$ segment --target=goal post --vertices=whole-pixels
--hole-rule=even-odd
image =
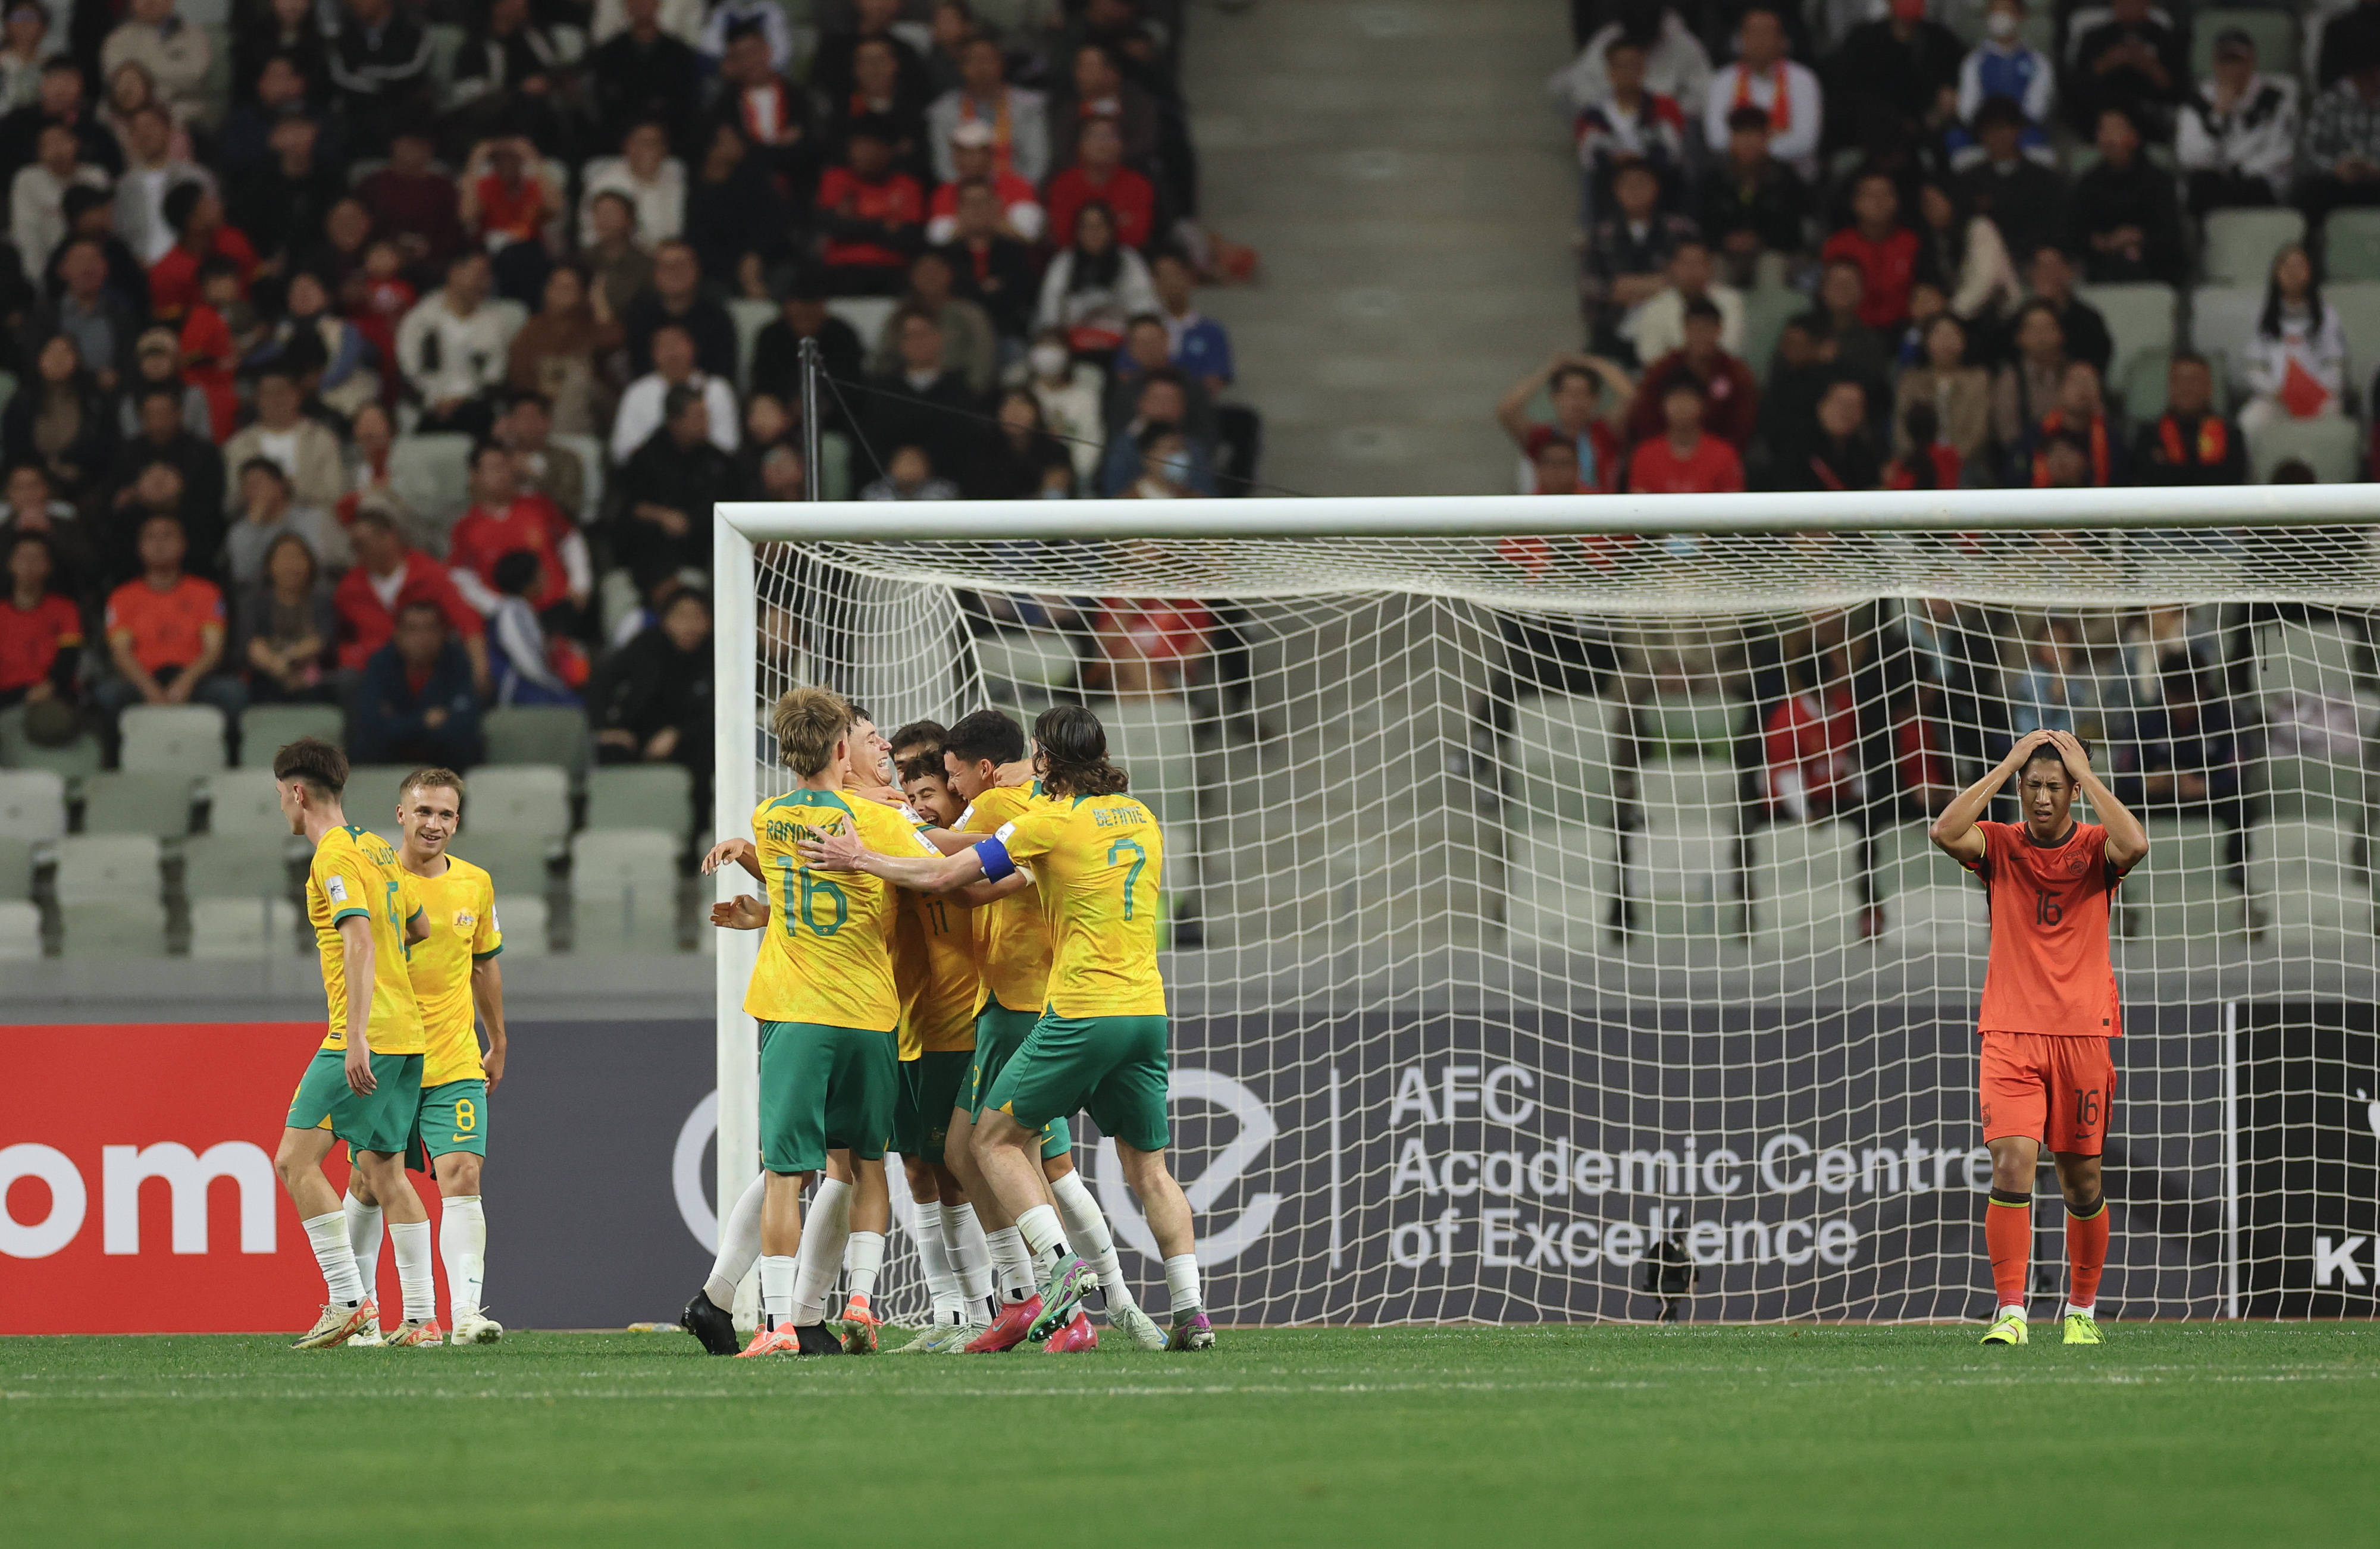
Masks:
[[[2029,718],[2089,732],[2096,768],[2152,821],[2151,862],[2119,894],[2116,954],[2128,1020],[2108,1168],[2119,1217],[2109,1302],[2128,1316],[2374,1311],[2380,1082],[2371,821],[2380,736],[2380,485],[1725,495],[722,504],[715,509],[715,832],[731,835],[772,788],[765,707],[795,682],[826,682],[867,706],[880,724],[1087,699],[1169,835],[1162,943],[1176,1020],[1177,1168],[1199,1210],[1211,1302],[1243,1322],[1965,1316],[1983,1311],[1972,1048],[1985,946],[1978,895],[1923,841],[1927,793],[1974,778]],[[732,1201],[757,1165],[756,1036],[741,1007],[755,939],[717,933],[718,1201]],[[1079,1152],[1137,1280],[1155,1276],[1154,1248],[1108,1147]],[[2036,1271],[2061,1261],[2054,1207],[2043,1210]],[[887,1300],[905,1311],[915,1277],[893,1269]]]

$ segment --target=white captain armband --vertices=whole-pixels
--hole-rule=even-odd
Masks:
[[[1001,839],[994,837],[979,841],[973,847],[981,864],[984,878],[994,883],[1002,880],[1017,872],[1017,867]]]

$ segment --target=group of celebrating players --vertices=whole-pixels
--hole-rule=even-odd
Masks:
[[[903,1157],[931,1320],[903,1351],[991,1353],[1034,1340],[1054,1354],[1096,1347],[1086,1298],[1098,1290],[1111,1328],[1146,1349],[1213,1348],[1194,1253],[1192,1208],[1167,1168],[1168,1023],[1156,948],[1164,842],[1087,708],[1062,705],[1038,717],[1030,761],[1018,723],[992,709],[880,735],[868,716],[825,688],[795,688],[775,703],[770,727],[796,787],[755,809],[751,834],[714,845],[702,868],[740,865],[762,889],[713,907],[713,926],[764,933],[744,1008],[759,1023],[762,1170],[722,1219],[714,1269],[680,1320],[711,1354],[736,1355],[735,1289],[758,1262],[761,1318],[744,1358],[877,1352],[883,1325],[872,1303],[892,1221],[885,1152]],[[325,1278],[327,1304],[298,1347],[492,1343],[504,1332],[480,1307],[486,1240],[480,1196],[488,1097],[504,1071],[501,938],[489,874],[446,853],[462,817],[464,781],[447,769],[415,770],[399,788],[397,846],[344,817],[345,756],[308,738],[281,748],[273,766],[283,813],[316,846],[306,889],[328,999],[328,1034],[294,1094],[276,1162]],[[2025,1344],[2033,1197],[2042,1145],[2052,1151],[2068,1213],[2065,1343],[2100,1344],[2095,1304],[2110,1240],[2100,1164],[2117,1083],[2111,1047],[2122,1022],[2108,946],[2112,893],[2149,848],[2145,829],[2099,781],[2070,733],[2031,732],[1935,820],[1931,837],[1986,886],[1993,938],[1981,1010],[1980,1114],[1994,1168],[1985,1231],[1998,1304],[1985,1343]],[[1130,1296],[1107,1220],[1072,1164],[1071,1118],[1083,1110],[1110,1136],[1163,1258],[1172,1327],[1162,1329]],[[437,1323],[427,1214],[405,1173],[408,1158],[437,1179],[453,1332]],[[383,1221],[396,1258],[404,1320],[384,1333],[372,1294]],[[354,1160],[344,1200],[321,1168],[340,1138]],[[2013,778],[2022,821],[1982,819]],[[847,1269],[847,1300],[831,1321],[828,1302]],[[2105,821],[2074,818],[2078,795]]]
[[[717,1261],[680,1321],[712,1354],[739,1354],[732,1311],[736,1288],[758,1262],[762,1315],[744,1357],[875,1353],[884,1326],[872,1303],[892,1220],[886,1151],[905,1164],[931,1320],[905,1353],[999,1352],[1032,1340],[1055,1354],[1096,1347],[1086,1299],[1096,1290],[1111,1327],[1143,1349],[1209,1349],[1215,1339],[1200,1297],[1190,1204],[1167,1169],[1168,1024],[1156,950],[1164,842],[1087,709],[1060,706],[1038,718],[1032,759],[1016,721],[987,708],[948,728],[920,720],[883,738],[867,715],[825,688],[795,688],[775,704],[770,728],[796,787],[754,811],[751,835],[717,843],[702,868],[741,865],[762,890],[713,907],[713,926],[764,933],[745,1007],[759,1023],[762,1171],[722,1218]],[[445,853],[462,817],[464,782],[443,768],[410,773],[398,792],[399,845],[347,822],[342,806],[346,761],[332,745],[308,738],[281,749],[273,766],[284,814],[316,846],[306,889],[329,1002],[329,1033],[294,1095],[277,1162],[325,1279],[327,1304],[296,1348],[493,1342],[503,1330],[480,1309],[486,1231],[479,1196],[488,1094],[504,1073],[501,936],[487,873]],[[1104,1214],[1073,1167],[1070,1119],[1083,1110],[1111,1137],[1162,1255],[1172,1326],[1162,1329],[1131,1297]],[[425,1211],[406,1176],[406,1162],[435,1169],[454,1332],[437,1324]],[[405,1320],[383,1334],[372,1293],[383,1219],[396,1256]],[[340,1138],[354,1161],[344,1201],[321,1167]],[[847,1298],[832,1321],[828,1302],[847,1270]]]

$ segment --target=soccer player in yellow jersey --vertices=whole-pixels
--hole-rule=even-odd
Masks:
[[[977,915],[982,987],[977,1022],[977,1055],[963,1104],[952,1118],[949,1153],[962,1182],[990,1218],[989,1247],[1000,1273],[1002,1303],[992,1327],[971,1345],[978,1352],[1002,1351],[1020,1342],[1041,1309],[1032,1296],[1035,1272],[1025,1241],[975,1168],[969,1143],[984,1097],[1040,1016],[1051,959],[1050,940],[1038,894],[1028,887],[987,905]],[[949,787],[967,803],[953,833],[945,834],[938,847],[951,853],[995,833],[1039,798],[1021,727],[1002,712],[984,708],[964,718],[945,734],[944,765]],[[1041,1166],[1071,1240],[1095,1266],[1110,1323],[1145,1349],[1164,1349],[1168,1337],[1137,1305],[1123,1275],[1111,1231],[1099,1205],[1074,1167],[1069,1115],[1052,1119],[1042,1133]]]
[[[376,835],[346,823],[341,800],[349,768],[342,752],[321,739],[304,738],[280,748],[273,764],[280,806],[292,829],[315,844],[305,890],[327,997],[328,1034],[294,1094],[274,1162],[325,1277],[327,1299],[320,1318],[295,1348],[325,1349],[346,1343],[376,1320],[376,1308],[354,1256],[338,1195],[321,1167],[335,1140],[348,1141],[356,1168],[385,1205],[407,1300],[404,1323],[390,1343],[426,1347],[425,1329],[434,1325],[434,1302],[414,1294],[431,1282],[427,1214],[404,1174],[402,1161],[419,1095],[426,1040],[406,960],[409,946],[431,934],[430,922],[392,848]]]
[[[428,1043],[416,1127],[420,1149],[433,1171],[443,1203],[439,1243],[449,1289],[453,1345],[496,1343],[503,1327],[481,1312],[486,1236],[480,1178],[486,1155],[489,1097],[503,1078],[508,1050],[499,957],[504,948],[491,877],[485,870],[447,852],[459,824],[464,797],[463,781],[450,769],[425,768],[407,776],[399,793],[400,862],[411,875],[434,929],[430,938],[415,950],[409,966]],[[479,1026],[486,1028],[489,1047],[481,1053]]]
[[[716,923],[765,931],[745,1006],[761,1023],[760,1099],[765,1192],[761,1220],[761,1297],[767,1321],[744,1355],[831,1353],[844,1347],[820,1321],[795,1324],[795,1279],[802,1233],[800,1193],[809,1176],[824,1167],[829,1148],[849,1149],[855,1160],[880,1161],[890,1138],[898,1087],[896,1033],[901,1007],[892,971],[892,935],[899,903],[892,889],[873,878],[826,876],[796,853],[801,841],[839,836],[864,851],[932,854],[902,813],[834,786],[852,755],[853,718],[849,704],[824,688],[798,688],[780,698],[771,719],[782,759],[801,781],[798,788],[755,809],[752,864],[768,881],[769,899],[741,898],[713,913]]]
[[[1160,1246],[1172,1305],[1172,1349],[1202,1350],[1214,1345],[1198,1287],[1191,1206],[1166,1168],[1168,1064],[1165,1004],[1155,938],[1163,842],[1151,813],[1128,794],[1126,774],[1108,761],[1105,731],[1087,708],[1062,705],[1044,712],[1036,723],[1037,768],[1045,797],[971,849],[929,858],[869,849],[847,833],[819,833],[797,840],[798,853],[815,865],[931,892],[1012,879],[1029,863],[1053,947],[1044,1014],[991,1085],[973,1139],[978,1166],[1040,1262],[1042,1310],[1026,1337],[1041,1338],[1067,1324],[1098,1277],[1069,1243],[1037,1159],[1041,1126],[1081,1107],[1117,1142],[1124,1173]]]

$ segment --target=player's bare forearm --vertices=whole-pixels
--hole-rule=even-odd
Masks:
[[[2036,730],[2020,738],[1998,765],[1953,798],[1937,817],[1928,831],[1935,844],[1961,861],[1977,859],[1985,853],[1983,835],[1974,828],[1994,797],[2005,787],[2009,779],[2038,745],[2048,740],[2047,733]]]
[[[370,1068],[370,1017],[376,966],[376,949],[371,938],[369,921],[360,915],[352,915],[338,924],[346,995],[345,1073],[349,1086],[360,1095],[369,1095],[377,1084]]]
[[[981,907],[1023,890],[1033,883],[1031,877],[1022,869],[998,881],[980,880],[964,885],[953,890],[953,895],[969,907]]]
[[[502,974],[498,960],[492,957],[474,962],[471,973],[472,996],[479,1017],[487,1033],[489,1046],[483,1059],[490,1092],[494,1091],[501,1080],[505,1065],[508,1043],[504,1017]]]
[[[2083,745],[2070,732],[2050,732],[2046,738],[2058,752],[2082,794],[2107,830],[2106,853],[2107,860],[2119,870],[2128,870],[2146,855],[2149,846],[2148,836],[2142,821],[2120,802],[2090,766]]]
[[[867,848],[852,835],[836,834],[820,841],[803,843],[798,847],[806,861],[823,869],[863,872],[899,886],[925,892],[947,892],[982,878],[982,858],[973,847],[953,854],[939,856],[891,856]]]
[[[768,880],[758,861],[756,848],[751,841],[738,837],[722,841],[706,854],[701,865],[702,875],[713,875],[722,865],[732,862],[740,865],[757,881],[766,885]]]

